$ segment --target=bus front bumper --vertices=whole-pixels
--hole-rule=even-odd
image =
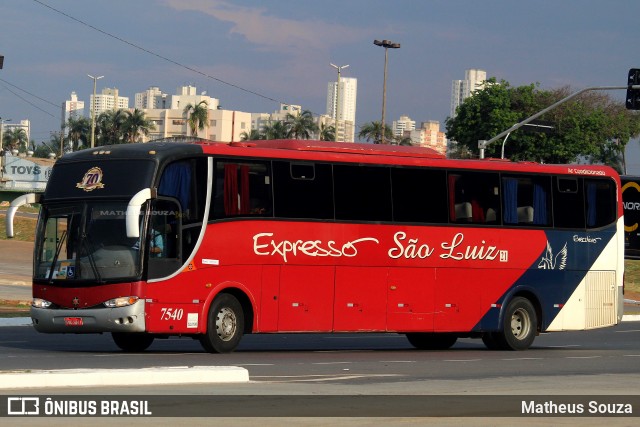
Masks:
[[[46,333],[91,333],[114,332],[145,332],[145,300],[139,300],[134,304],[125,307],[111,308],[96,308],[76,310],[64,309],[48,309],[31,307],[30,312],[34,328],[39,332]]]

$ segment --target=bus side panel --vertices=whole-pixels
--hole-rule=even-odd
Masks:
[[[418,331],[424,332],[433,331],[434,325],[434,310],[435,268],[391,268],[389,271],[387,317],[387,331],[407,332]]]
[[[266,265],[262,267],[262,285],[260,301],[260,305],[258,309],[259,314],[256,318],[256,323],[254,326],[254,331],[259,332],[277,332],[278,328],[278,315],[280,279],[280,271],[281,267],[278,265]]]
[[[501,294],[523,274],[524,270],[506,268],[501,270],[491,269],[471,269],[439,268],[437,272],[437,283],[435,299],[435,317],[434,326],[436,332],[466,332],[471,331],[481,318],[491,309],[491,305],[497,301]]]
[[[334,266],[303,266],[283,265],[281,269],[280,280],[280,294],[278,312],[278,330],[282,332],[330,332],[333,328],[334,280],[335,270]]]
[[[336,270],[335,289],[334,331],[338,332],[357,331],[386,331],[387,279],[387,268],[381,267],[356,267],[338,266]]]

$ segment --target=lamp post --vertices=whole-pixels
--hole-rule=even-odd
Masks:
[[[88,75],[89,78],[93,79],[93,96],[92,101],[90,106],[91,110],[91,138],[90,145],[92,149],[94,147],[95,139],[95,106],[96,90],[96,86],[97,80],[103,78],[104,76],[95,77],[91,75]]]
[[[338,124],[340,104],[339,101],[340,101],[339,96],[341,76],[341,70],[345,68],[349,67],[349,65],[338,66],[332,63],[329,64],[334,68],[337,69],[337,75],[336,98],[335,121],[335,138],[334,136],[335,141],[338,141]]]
[[[385,132],[386,128],[385,123],[386,97],[386,85],[387,73],[388,51],[389,48],[396,49],[400,48],[400,43],[396,43],[389,40],[374,40],[374,44],[385,48],[384,76],[383,81],[383,89],[382,108],[381,131],[381,144],[385,144]]]

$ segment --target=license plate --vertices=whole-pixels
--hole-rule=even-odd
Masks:
[[[65,326],[83,326],[83,318],[79,317],[66,317],[64,318]]]

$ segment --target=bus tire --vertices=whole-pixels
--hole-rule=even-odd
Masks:
[[[496,338],[496,333],[492,332],[487,332],[482,335],[482,340],[488,350],[500,350],[504,349],[500,346],[499,339]]]
[[[416,348],[422,350],[443,350],[448,349],[454,345],[458,338],[455,334],[445,333],[407,333],[406,336],[409,342]]]
[[[154,341],[154,336],[147,333],[123,333],[113,332],[112,337],[116,345],[122,350],[126,352],[141,352],[147,349]]]
[[[536,312],[531,302],[527,299],[523,297],[515,297],[508,305],[505,311],[501,329],[498,333],[491,334],[499,348],[506,350],[525,350],[529,348],[533,342],[537,333],[537,317]]]
[[[217,296],[212,303],[209,310],[207,321],[207,332],[199,337],[201,344],[206,351],[210,353],[226,353],[233,352],[239,344],[243,334],[244,328],[244,315],[242,307],[238,300],[232,294],[224,293]]]

